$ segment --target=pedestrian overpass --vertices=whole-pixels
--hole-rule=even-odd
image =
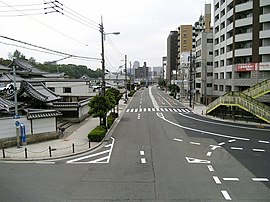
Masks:
[[[229,92],[218,98],[208,105],[206,109],[206,114],[213,114],[219,107],[226,106],[234,111],[232,107],[237,107],[242,109],[252,114],[262,120],[268,123],[270,123],[270,106],[258,101],[257,98],[258,98],[269,93],[270,93],[270,78],[249,88],[244,91],[240,92]]]

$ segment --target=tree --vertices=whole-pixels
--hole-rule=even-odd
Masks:
[[[96,95],[96,96],[91,99],[88,105],[90,106],[89,114],[94,116],[95,117],[99,117],[100,119],[100,125],[102,125],[106,126],[106,117],[107,113],[111,108],[111,106],[109,98],[105,96]]]
[[[112,94],[115,100],[115,105],[113,106],[117,105],[117,114],[118,112],[118,108],[119,102],[122,96],[123,96],[118,89],[114,88],[109,88],[108,91],[107,89],[105,94],[107,95],[108,94]]]
[[[25,54],[24,56],[20,51],[16,50],[15,50],[13,54],[9,53],[9,59],[12,60],[14,58],[18,59],[22,59],[26,60]]]

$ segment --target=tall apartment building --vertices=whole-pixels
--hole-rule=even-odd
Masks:
[[[213,83],[213,92],[216,97],[220,96],[229,91],[242,91],[264,80],[265,79],[270,77],[270,0],[214,0],[214,65],[213,72],[214,76]]]
[[[169,85],[174,78],[175,80],[176,75],[172,73],[175,71],[176,73],[177,67],[177,62],[178,44],[178,32],[176,31],[171,31],[167,39],[167,57],[166,82]]]

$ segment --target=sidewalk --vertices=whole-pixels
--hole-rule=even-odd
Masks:
[[[87,136],[89,132],[99,125],[99,118],[88,117],[85,120],[78,124],[73,125],[64,132],[64,137],[54,140],[23,146],[21,148],[13,147],[1,151],[0,160],[47,160],[62,157],[64,157],[84,152],[92,149],[98,146],[101,143],[95,142],[90,142],[90,149],[89,146],[89,141]],[[119,117],[126,105],[123,100],[120,100],[119,105]]]

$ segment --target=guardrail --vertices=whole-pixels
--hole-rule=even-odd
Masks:
[[[243,92],[243,93],[248,95],[249,96],[253,98],[256,98],[266,94],[269,92],[270,92],[270,78],[266,80],[253,86],[249,88],[244,91]]]

